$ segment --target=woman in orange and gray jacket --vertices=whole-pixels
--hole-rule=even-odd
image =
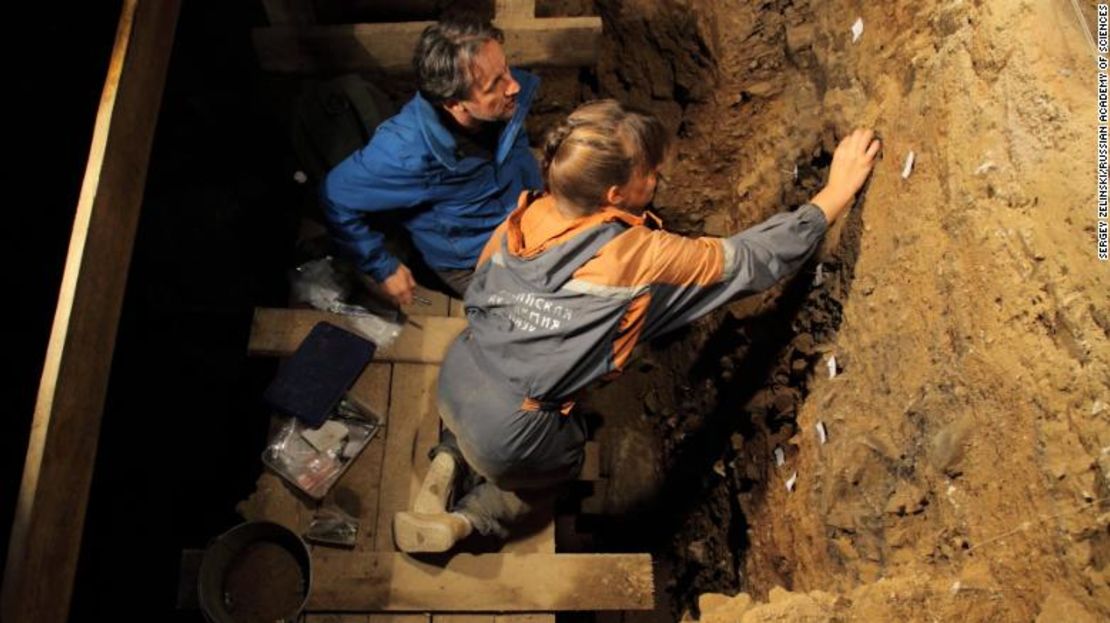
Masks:
[[[448,351],[439,376],[439,408],[446,427],[457,439],[457,450],[439,453],[432,465],[449,468],[460,458],[484,479],[456,504],[453,512],[402,512],[394,517],[394,538],[402,551],[445,551],[470,532],[505,535],[505,526],[529,510],[528,492],[577,477],[582,464],[586,431],[573,409],[574,396],[601,376],[620,372],[638,343],[687,324],[740,296],[764,290],[799,269],[815,250],[828,226],[844,212],[870,172],[881,145],[870,130],[856,130],[839,144],[834,154],[826,187],[800,208],[779,214],[730,238],[689,238],[660,230],[657,219],[643,211],[652,198],[669,139],[658,119],[607,100],[583,105],[547,136],[543,166],[547,193],[523,193],[516,208],[494,232],[482,254],[464,301],[469,325]]]

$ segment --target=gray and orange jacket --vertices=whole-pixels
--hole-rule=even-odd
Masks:
[[[500,378],[522,398],[524,407],[564,402],[598,378],[622,370],[637,344],[689,323],[740,295],[762,291],[798,269],[812,255],[828,226],[821,209],[808,203],[795,211],[777,214],[760,224],[729,238],[690,238],[663,231],[652,215],[636,216],[613,207],[572,220],[560,214],[551,196],[524,193],[508,219],[496,229],[483,251],[465,301],[469,325],[467,342],[481,366]]]
[[[438,380],[439,413],[469,465],[501,489],[545,487],[576,476],[582,466],[586,431],[581,419],[570,412],[574,395],[597,378],[622,370],[636,344],[688,323],[744,293],[760,291],[798,269],[815,250],[828,224],[817,206],[805,205],[791,213],[783,213],[730,238],[687,238],[651,227],[652,221],[614,208],[572,220],[560,215],[551,197],[524,194],[506,221],[497,228],[484,248],[465,300],[469,325],[446,353]]]

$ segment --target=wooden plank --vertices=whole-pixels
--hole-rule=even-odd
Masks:
[[[381,484],[382,465],[386,446],[385,438],[387,429],[383,428],[357,458],[326,498],[326,502],[338,505],[349,512],[355,512],[360,524],[355,551],[373,550],[378,526],[378,513]],[[372,363],[362,374],[349,392],[349,396],[363,408],[384,417],[388,413],[392,372],[392,366],[384,363]]]
[[[555,623],[557,618],[555,613],[535,612],[515,612],[506,614],[496,613],[454,614],[434,614],[432,623]]]
[[[600,445],[596,442],[591,441],[585,443],[584,453],[585,455],[583,465],[578,480],[585,481],[597,481],[601,479]]]
[[[386,445],[381,477],[381,493],[379,497],[379,514],[374,542],[377,551],[393,551],[392,518],[395,513],[408,509],[427,469],[428,463],[427,452],[438,440],[438,412],[435,406],[435,392],[438,366],[423,364],[394,364],[389,417],[386,432]]]
[[[466,316],[464,304],[462,300],[451,298],[450,301],[448,316],[456,318],[465,318]]]
[[[538,19],[528,22],[516,22],[506,25],[504,29],[505,37],[504,48],[508,64],[514,66],[526,66],[571,67],[596,65],[600,49],[601,19],[596,17],[562,17]]]
[[[292,487],[280,477],[267,470],[260,475],[256,482],[255,491],[245,500],[236,505],[236,510],[246,521],[269,521],[280,524],[299,534],[303,534],[307,529],[317,506],[315,502],[310,501],[304,496],[294,491]]]
[[[501,547],[502,553],[525,554],[554,554],[556,550],[554,511],[554,493],[552,496],[540,502],[531,517],[527,520],[510,528],[510,536]]]
[[[37,399],[10,540],[0,604],[0,619],[11,621],[61,622],[67,618],[119,318],[144,189],[150,153],[180,6],[178,0],[125,0],[95,124]]]
[[[269,71],[303,73],[319,73],[376,69],[397,73],[412,72],[412,56],[419,34],[434,21],[384,24],[364,24],[316,26],[307,29],[285,26],[274,26],[254,29],[252,33],[253,43],[263,69]]]
[[[296,309],[256,308],[247,351],[252,355],[286,356],[294,352],[316,323],[326,321],[356,333],[362,333],[358,327],[364,321],[355,316],[348,316],[315,310]],[[449,346],[466,325],[465,319],[439,317],[413,316],[403,327],[399,336],[390,347],[382,349],[375,353],[375,361],[416,363],[437,363],[441,362]]]
[[[369,549],[369,543],[376,528],[380,470],[385,444],[381,434],[375,437],[338,481],[325,499],[326,504],[338,503],[341,507],[356,506],[347,510],[356,512],[360,520],[359,549]],[[237,505],[236,509],[247,521],[266,520],[281,524],[298,533],[305,533],[319,504],[300,493],[273,472],[265,471],[260,476],[250,497]],[[348,394],[364,408],[379,414],[387,414],[391,365],[383,363],[370,363]]]
[[[314,9],[311,0],[261,0],[270,25],[293,25],[304,26],[311,25],[316,22]]]
[[[341,612],[359,611],[546,612],[573,610],[638,610],[653,608],[652,559],[648,554],[457,554],[445,561],[424,562],[400,553],[372,553],[324,552],[317,549],[313,554],[314,589],[309,602],[309,610]]]
[[[386,24],[360,24],[301,27],[275,26],[254,29],[252,34],[255,49],[262,68],[268,71],[303,73],[329,73],[339,71],[380,70],[395,73],[408,73],[412,71],[412,53],[420,33],[434,22],[405,22]],[[560,17],[503,23],[506,56],[512,65],[573,67],[596,65],[602,29],[600,17]]]
[[[366,614],[349,614],[329,613],[323,614],[313,613],[305,614],[303,619],[304,623],[370,623],[370,615]]]
[[[535,0],[496,0],[495,6],[494,21],[498,24],[507,24],[522,21],[533,20],[535,17]]]

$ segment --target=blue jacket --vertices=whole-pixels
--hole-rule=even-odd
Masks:
[[[458,159],[454,136],[441,122],[434,107],[419,93],[396,115],[380,124],[368,145],[352,154],[328,173],[321,188],[324,211],[333,238],[341,253],[355,259],[359,268],[380,282],[392,274],[400,262],[383,248],[384,235],[367,227],[365,213],[389,210],[406,210],[402,217],[417,249],[432,270],[472,269],[491,233],[514,208],[522,190],[543,188],[539,167],[529,148],[524,122],[539,84],[538,76],[513,68],[512,73],[521,86],[514,115],[502,131],[493,161],[473,156]]]

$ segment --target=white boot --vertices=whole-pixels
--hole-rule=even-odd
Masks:
[[[446,513],[449,498],[453,490],[458,467],[452,455],[447,452],[439,452],[432,462],[419,490],[414,499],[412,509],[414,513],[429,514]]]
[[[393,531],[395,544],[402,552],[417,553],[421,552],[434,553],[449,551],[457,542],[470,534],[473,529],[471,522],[462,513],[424,513],[403,511],[395,514],[393,521]]]

